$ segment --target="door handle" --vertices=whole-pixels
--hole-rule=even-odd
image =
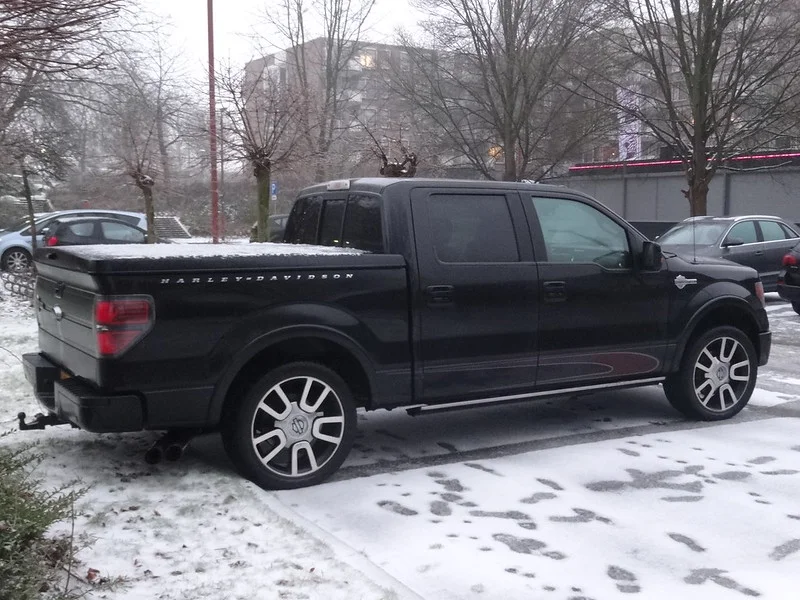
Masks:
[[[763,251],[756,251],[755,254],[757,256],[762,256],[766,253]]]
[[[543,283],[544,297],[544,301],[548,303],[554,303],[563,302],[567,300],[566,286],[566,282],[562,281],[547,281]]]
[[[429,304],[448,304],[453,302],[452,295],[455,287],[451,285],[434,285],[432,286],[428,286],[425,291]]]

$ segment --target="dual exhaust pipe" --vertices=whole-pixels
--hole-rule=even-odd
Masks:
[[[173,462],[180,459],[189,443],[198,433],[196,430],[169,430],[151,446],[145,453],[145,461],[149,464],[153,465],[162,461],[162,459]]]

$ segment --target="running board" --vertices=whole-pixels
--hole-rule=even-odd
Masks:
[[[568,388],[557,389],[533,393],[513,395],[491,398],[430,405],[426,404],[409,407],[405,411],[411,416],[418,416],[424,414],[498,405],[523,401],[532,399],[602,391],[606,390],[632,388],[657,384],[665,381],[665,376],[647,379]]]

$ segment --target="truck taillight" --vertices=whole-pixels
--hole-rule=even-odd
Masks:
[[[786,267],[791,266],[797,266],[798,262],[797,258],[793,254],[789,253],[789,254],[784,255],[782,262],[782,266]]]
[[[761,281],[755,282],[755,292],[763,307],[767,306],[766,305],[765,294],[763,284]]]
[[[96,300],[94,310],[94,322],[97,340],[97,352],[102,357],[109,357],[118,356],[126,351],[147,334],[151,328],[154,320],[154,313],[152,297],[147,296],[106,297]]]

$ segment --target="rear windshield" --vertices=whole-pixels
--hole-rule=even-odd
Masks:
[[[383,234],[380,197],[372,194],[352,193],[345,196],[340,194],[327,196],[321,195],[298,198],[288,218],[284,240],[286,243],[309,244],[355,248],[375,253],[383,253]]]
[[[729,223],[715,223],[691,222],[677,225],[671,229],[657,240],[660,245],[713,245],[718,241],[729,226]]]

